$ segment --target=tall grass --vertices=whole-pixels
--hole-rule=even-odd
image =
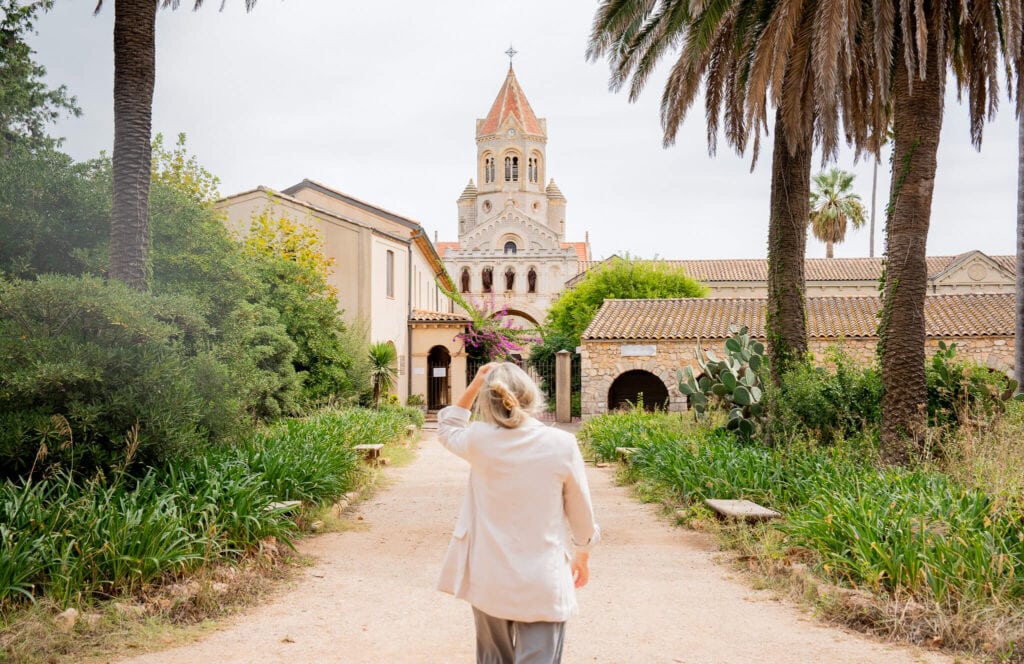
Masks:
[[[143,476],[83,479],[62,473],[41,481],[18,484],[9,481],[0,486],[0,607],[45,595],[65,606],[89,596],[104,596],[132,592],[167,575],[184,572],[215,559],[234,556],[255,546],[270,535],[289,543],[297,530],[286,511],[272,507],[272,503],[291,500],[320,505],[333,500],[355,486],[359,464],[354,444],[397,441],[413,417],[405,409],[353,410],[320,413],[307,419],[285,421],[255,433],[237,446],[212,450],[183,464],[145,470]]]
[[[872,447],[839,442],[828,447],[801,446],[772,448],[741,444],[726,432],[689,424],[677,415],[650,415],[634,412],[594,418],[583,427],[580,438],[600,457],[611,458],[617,446],[627,445],[638,449],[630,458],[630,473],[669,492],[682,502],[697,503],[707,498],[746,498],[784,512],[785,520],[779,525],[789,545],[816,551],[819,571],[835,583],[887,593],[918,596],[944,603],[972,600],[997,601],[1018,599],[1024,592],[1024,500],[1017,497],[997,497],[980,487],[972,487],[934,470],[877,469]]]

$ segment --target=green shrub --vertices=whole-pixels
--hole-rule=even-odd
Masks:
[[[926,375],[928,387],[928,407],[929,423],[934,426],[957,425],[972,423],[987,425],[1004,412],[1006,403],[1013,399],[1018,386],[1016,382],[998,372],[991,371],[985,367],[969,362],[958,360],[956,356],[956,343],[947,345],[940,340],[939,347],[926,368]]]
[[[769,388],[766,395],[771,415],[768,423],[772,440],[784,443],[797,439],[815,441],[822,444],[830,444],[840,440],[872,435],[879,425],[882,388],[879,371],[873,367],[860,367],[837,346],[826,351],[826,361],[833,369],[817,366],[810,359],[794,364],[783,374],[779,385]]]
[[[205,320],[194,312],[194,302],[186,299],[138,293],[117,282],[106,282],[90,277],[41,276],[37,281],[0,282],[0,465],[8,477],[28,472],[42,443],[46,446],[39,460],[47,464],[57,463],[84,473],[116,467],[124,461],[131,431],[137,430],[136,459],[145,466],[192,453],[207,437],[201,426],[207,409],[195,385],[194,367],[182,348],[205,333]]]
[[[381,406],[379,410],[384,411],[390,418],[392,413],[401,419],[401,423],[405,426],[412,424],[418,428],[422,428],[425,422],[425,415],[421,409],[414,407],[403,407],[399,405],[387,403]]]

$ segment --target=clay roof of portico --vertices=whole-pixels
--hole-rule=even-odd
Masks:
[[[581,337],[593,340],[651,340],[720,339],[729,337],[729,324],[747,325],[753,337],[765,339],[764,325],[767,300],[763,298],[738,299],[724,298],[684,298],[686,299],[606,300]],[[925,301],[925,323],[927,337],[1010,336],[1014,335],[1014,294],[958,294],[929,296]],[[806,299],[808,337],[813,338],[875,338],[881,300],[876,297],[821,297]]]
[[[516,78],[513,70],[510,66],[507,76],[486,118],[483,122],[478,132],[478,137],[497,133],[509,117],[514,118],[526,133],[537,135],[543,135],[544,131],[520,86]]]
[[[408,321],[412,323],[450,323],[465,324],[471,322],[470,317],[463,313],[455,313],[439,312],[419,310],[413,310]]]

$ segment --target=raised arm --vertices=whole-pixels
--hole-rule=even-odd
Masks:
[[[443,446],[456,455],[468,460],[468,442],[466,434],[472,406],[483,385],[485,376],[493,369],[495,363],[488,363],[480,368],[474,378],[467,387],[466,391],[457,399],[455,404],[442,409],[438,414],[438,437]]]

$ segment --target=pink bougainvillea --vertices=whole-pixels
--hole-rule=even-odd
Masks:
[[[514,354],[523,351],[526,345],[539,341],[534,331],[518,328],[504,306],[498,307],[492,295],[489,302],[465,301],[461,302],[472,320],[465,332],[456,335],[455,339],[461,342],[470,358],[487,361],[504,360],[510,359]]]

